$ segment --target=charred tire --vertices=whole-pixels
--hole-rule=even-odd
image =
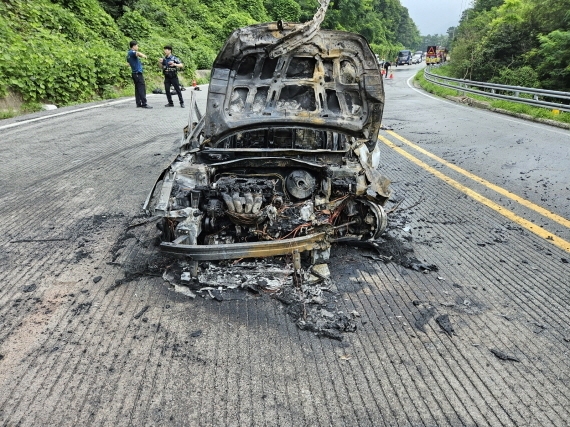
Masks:
[[[375,239],[379,238],[387,226],[387,216],[382,207],[366,199],[353,199],[346,204],[341,215],[340,220],[336,224],[347,224],[345,232],[351,235],[356,236],[363,240]]]
[[[373,233],[372,239],[376,239],[380,237],[380,236],[385,230],[387,226],[388,221],[387,220],[387,216],[382,206],[377,205],[374,203],[367,200],[361,200],[361,202],[369,207],[371,211],[374,215],[376,220],[376,225],[377,225],[375,234]]]

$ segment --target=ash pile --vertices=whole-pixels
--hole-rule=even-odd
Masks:
[[[360,316],[357,312],[345,313],[338,308],[339,293],[330,276],[330,272],[327,264],[318,264],[305,267],[301,267],[298,259],[277,258],[270,260],[231,262],[207,262],[199,264],[197,272],[192,272],[192,264],[178,259],[164,271],[163,277],[176,291],[193,298],[201,296],[222,302],[230,300],[267,295],[285,305],[288,314],[299,329],[313,332],[320,336],[342,341],[342,332],[354,332],[357,328],[356,318]]]
[[[193,262],[186,258],[180,258],[168,253],[156,250],[156,242],[152,243],[148,236],[153,235],[154,223],[148,220],[136,223],[127,230],[127,234],[121,238],[120,242],[127,238],[135,239],[141,246],[139,251],[131,252],[134,256],[121,264],[125,270],[125,278],[117,281],[113,288],[145,276],[159,276],[176,292],[191,298],[202,298],[219,302],[252,298],[269,297],[283,304],[289,316],[299,329],[315,333],[319,336],[341,341],[346,332],[355,332],[361,323],[358,312],[347,309],[334,280],[334,274],[342,270],[346,257],[358,253],[364,262],[395,263],[406,269],[428,273],[438,271],[438,266],[416,258],[412,244],[412,231],[409,225],[412,218],[402,210],[393,209],[390,213],[387,227],[380,237],[374,240],[343,239],[337,240],[331,251],[331,262],[335,263],[332,277],[327,264],[310,264],[309,259],[301,259],[301,254],[295,253],[291,255],[253,260]]]
[[[164,271],[163,277],[176,291],[193,298],[200,297],[209,298],[220,302],[225,301],[267,295],[285,305],[288,314],[299,329],[315,333],[319,336],[342,341],[344,332],[356,332],[360,314],[355,311],[349,312],[343,311],[341,298],[327,264],[316,264],[302,263],[299,252],[287,257],[279,257],[256,260],[225,261],[200,263],[196,271],[192,271],[193,263],[172,257],[172,262]],[[413,251],[411,230],[408,225],[410,218],[402,212],[392,212],[387,228],[380,238],[373,240],[346,239],[339,241],[348,251],[358,250],[363,257],[385,263],[395,263],[407,269],[427,273],[439,271],[437,266],[416,258]]]

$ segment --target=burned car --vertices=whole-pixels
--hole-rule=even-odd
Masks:
[[[386,215],[382,207],[389,197],[389,182],[378,170],[380,155],[377,142],[384,102],[383,81],[374,55],[365,39],[357,34],[319,29],[329,0],[324,0],[314,19],[304,24],[276,22],[256,25],[236,30],[229,38],[213,64],[205,114],[201,115],[194,101],[192,107],[194,116],[185,130],[179,155],[160,177],[145,203],[145,211],[161,217],[161,250],[186,255],[195,261],[252,258],[308,252],[314,262],[328,258],[331,244],[343,238],[376,239],[388,225]]]

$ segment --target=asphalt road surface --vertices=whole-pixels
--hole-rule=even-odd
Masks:
[[[334,248],[331,272],[340,296],[338,304],[346,313],[359,312],[357,332],[345,334],[342,343],[298,329],[286,313],[286,307],[268,295],[249,295],[219,302],[206,296],[193,299],[173,291],[156,267],[153,274],[134,274],[156,252],[154,227],[129,227],[142,222],[141,206],[157,176],[174,156],[189,109],[163,108],[164,95],[148,95],[153,110],[136,109],[133,100],[69,108],[0,122],[0,426],[92,425],[237,426],[566,426],[570,417],[570,184],[570,134],[565,131],[431,98],[409,87],[408,80],[419,66],[395,68],[392,79],[386,79],[385,131],[381,132],[382,172],[391,179],[394,193],[387,207],[410,233],[416,257],[440,268],[427,274],[382,261],[363,249]]]

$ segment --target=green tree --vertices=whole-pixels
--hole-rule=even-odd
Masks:
[[[236,0],[237,8],[238,11],[246,12],[251,18],[257,22],[266,22],[268,19],[268,15],[266,9],[264,5],[263,0]]]
[[[457,28],[458,27],[449,27],[446,33],[447,35],[447,40],[445,44],[446,48],[447,46],[449,50],[450,49],[453,47],[453,43],[455,39],[455,35]]]
[[[450,67],[455,77],[467,77],[474,80],[491,81],[506,83],[519,82],[534,86],[569,91],[570,87],[568,68],[570,47],[568,43],[568,34],[570,34],[570,0],[476,0],[473,8],[466,10],[455,33],[455,38],[451,55],[452,60]]]
[[[145,39],[150,36],[153,29],[151,23],[136,10],[132,11],[127,8],[125,12],[117,21],[117,23],[122,32],[130,39]]]
[[[265,2],[265,7],[269,16],[273,21],[282,20],[288,22],[297,22],[300,20],[301,12],[301,7],[296,1],[292,0],[273,0]]]
[[[555,30],[547,35],[539,36],[540,48],[536,49],[529,57],[531,62],[537,65],[538,72],[544,86],[555,90],[570,91],[570,31],[565,31]]]
[[[504,0],[475,0],[474,4],[473,9],[476,12],[482,12],[490,10],[494,7],[498,7],[502,5],[504,2]]]

